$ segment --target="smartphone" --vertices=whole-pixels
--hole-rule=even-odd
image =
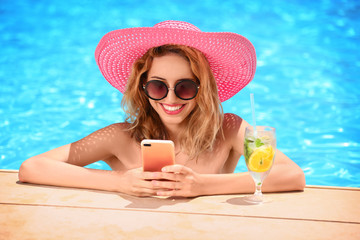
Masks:
[[[175,162],[174,143],[170,140],[160,140],[144,139],[141,143],[141,151],[143,166],[143,171],[161,172],[162,167],[169,165],[173,165]]]

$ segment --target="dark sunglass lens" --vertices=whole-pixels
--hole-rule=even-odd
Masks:
[[[175,88],[175,92],[178,97],[184,100],[189,100],[195,97],[197,93],[198,90],[197,85],[196,83],[190,80],[186,80],[178,83]]]
[[[167,94],[168,89],[165,83],[158,81],[152,80],[154,81],[149,81],[146,85],[145,90],[148,96],[153,99],[159,99],[159,100],[165,97]]]

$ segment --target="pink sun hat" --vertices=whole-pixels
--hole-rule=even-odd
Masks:
[[[233,96],[246,86],[253,79],[256,68],[256,55],[254,47],[249,40],[239,34],[226,32],[203,32],[195,26],[186,22],[169,20],[157,24],[152,27],[140,27],[123,29],[112,31],[103,36],[98,45],[95,51],[95,58],[100,70],[107,81],[114,87],[124,94],[133,63],[147,52],[150,48],[168,44],[186,45],[198,49],[204,54],[208,61],[217,83],[219,99],[222,103]]]

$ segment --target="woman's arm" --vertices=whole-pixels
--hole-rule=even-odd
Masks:
[[[248,172],[240,173],[216,174],[199,174],[188,168],[180,165],[165,167],[163,173],[157,177],[171,180],[169,182],[153,181],[154,186],[171,189],[168,191],[159,191],[158,194],[165,196],[191,196],[221,194],[244,193],[253,193],[255,190],[255,184]],[[273,166],[268,176],[264,181],[262,189],[265,192],[299,191],[304,189],[305,185],[305,177],[301,168],[294,162],[279,150],[277,148]],[[227,141],[235,156],[239,156],[238,158],[230,158],[224,167],[225,172],[230,172],[234,171],[240,156],[244,155],[244,138],[245,128],[250,124],[233,114],[226,114],[224,128],[225,141]]]
[[[170,181],[161,181],[153,180],[152,183],[154,187],[158,187],[163,189],[156,191],[157,195],[164,196],[176,196],[191,197],[203,195],[228,194],[245,193],[253,193],[255,190],[255,184],[248,172],[240,173],[216,174],[199,174],[187,167],[180,165],[166,166],[161,173],[155,173],[158,174],[152,178],[155,179],[166,179]],[[301,169],[297,171],[288,171],[289,167],[285,164],[278,164],[277,168],[274,166],[269,175],[265,180],[261,191],[266,192],[301,191],[305,186],[305,180],[304,175]],[[276,153],[281,155],[280,151]]]
[[[142,169],[133,169],[126,171],[111,171],[83,168],[88,164],[113,156],[113,149],[123,145],[121,135],[119,139],[119,126],[111,125],[101,129],[78,141],[49,151],[30,158],[23,162],[19,170],[19,181],[47,185],[82,188],[121,192],[138,196],[147,196],[156,194],[154,188],[147,179],[151,178],[151,174],[142,171]]]
[[[276,149],[274,163],[270,172],[268,176],[265,178],[262,189],[265,192],[271,192],[290,191],[303,190],[305,186],[305,176],[302,170],[299,166],[283,153],[278,149]],[[233,131],[233,129],[227,129],[233,151],[239,153],[237,154],[244,157],[244,142],[245,130],[247,126],[251,126],[248,123],[236,115],[231,114],[231,120],[240,123],[237,131]],[[248,178],[251,180],[251,175],[248,172],[241,178],[248,182],[244,179]],[[253,181],[251,187],[251,192],[256,188]],[[248,184],[246,182],[244,188],[245,189]],[[233,135],[230,134],[233,132],[237,133]],[[237,126],[234,123],[233,126]]]
[[[50,151],[44,154],[41,154],[27,160],[21,165],[19,173],[19,180],[22,182],[67,187],[83,188],[109,191],[126,193],[131,195],[140,196],[152,196],[156,194],[156,190],[148,180],[152,177],[148,172],[143,172],[141,168],[133,169],[126,171],[112,171],[106,170],[90,169],[70,164],[65,161],[54,160],[58,155],[51,155],[57,151],[62,151],[68,149],[69,145],[64,146]]]
[[[105,133],[117,131],[115,125],[110,125],[91,134],[76,142],[53,149],[49,151],[30,158],[23,162],[19,170],[19,180],[25,182],[62,186],[87,187],[92,180],[91,179],[83,180],[82,177],[93,171],[82,168],[82,167],[102,159],[104,159],[112,155],[109,143],[113,140],[111,137],[104,138]]]
[[[53,185],[57,186],[72,187],[97,189],[113,191],[116,190],[116,183],[114,174],[110,174],[110,171],[104,171],[92,169],[88,169],[81,166],[68,163],[68,157],[70,152],[71,144],[69,144],[52,150],[28,159],[21,164],[19,171],[19,180],[22,182],[28,182],[38,184]]]
[[[274,165],[269,174],[265,179],[263,183],[262,190],[264,192],[273,192],[296,191],[302,191],[305,186],[305,179],[304,174],[300,167],[290,160],[281,151],[277,150]],[[203,193],[204,195],[215,194],[250,193],[255,192],[255,184],[248,171],[243,173],[221,174],[206,174],[202,176]]]

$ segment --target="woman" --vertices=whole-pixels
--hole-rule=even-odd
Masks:
[[[244,155],[243,142],[245,128],[250,124],[234,114],[223,114],[221,103],[234,95],[251,81],[255,73],[256,59],[254,48],[246,38],[234,33],[212,33],[202,32],[190,23],[175,21],[166,21],[147,28],[135,28],[118,30],[106,34],[99,43],[95,52],[96,61],[105,78],[115,87],[124,93],[122,104],[128,116],[127,121],[105,127],[76,142],[49,151],[26,160],[20,167],[19,181],[60,186],[96,189],[120,192],[137,196],[180,196],[187,197],[216,194],[249,193],[254,191],[254,183],[248,173],[233,173],[241,155]],[[303,171],[292,161],[277,149],[274,165],[263,186],[263,191],[274,192],[282,191],[303,190],[305,183]],[[176,165],[164,167],[161,172],[143,172],[141,166],[140,141],[146,138],[157,139],[170,139],[175,143]],[[102,159],[111,167],[112,171],[89,169],[82,167]]]

